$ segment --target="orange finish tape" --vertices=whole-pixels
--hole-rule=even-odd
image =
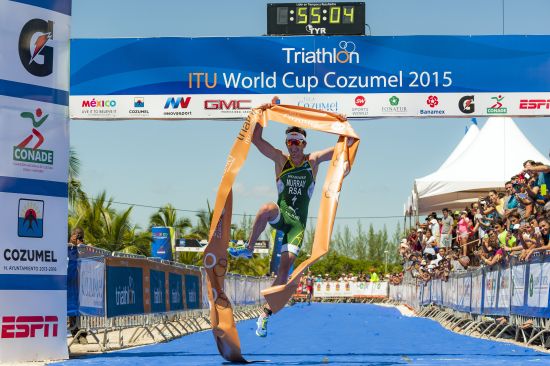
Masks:
[[[348,121],[342,115],[308,108],[284,105],[265,105],[251,111],[239,132],[227,160],[217,194],[209,236],[209,245],[205,248],[203,262],[207,275],[210,306],[210,315],[213,332],[219,352],[226,360],[234,362],[247,362],[241,354],[240,343],[233,315],[233,311],[230,301],[224,292],[224,278],[227,271],[227,250],[230,237],[230,230],[232,211],[232,187],[237,174],[245,161],[249,151],[255,126],[258,122],[266,128],[268,120],[306,129],[311,129],[339,135],[323,187],[314,240],[311,256],[294,270],[286,285],[280,285],[265,289],[262,293],[274,313],[282,309],[295,292],[304,270],[328,252],[340,192],[343,180],[353,165],[359,143],[359,139]],[[348,138],[354,138],[352,142],[348,143]]]

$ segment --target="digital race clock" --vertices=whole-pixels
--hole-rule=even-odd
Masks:
[[[267,11],[267,35],[365,35],[365,2],[340,2],[338,3],[274,3],[268,4]]]

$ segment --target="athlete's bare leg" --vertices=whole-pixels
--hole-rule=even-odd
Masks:
[[[254,246],[258,238],[265,229],[269,221],[272,221],[277,218],[278,213],[279,215],[279,208],[275,203],[271,202],[262,206],[257,213],[248,242],[248,247],[249,251],[254,251]]]

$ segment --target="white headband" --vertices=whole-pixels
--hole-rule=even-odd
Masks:
[[[298,132],[288,132],[286,136],[286,140],[298,140],[305,141],[306,139],[304,135]]]

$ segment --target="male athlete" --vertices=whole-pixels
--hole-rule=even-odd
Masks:
[[[228,248],[231,256],[250,259],[252,255],[256,241],[268,223],[274,228],[284,232],[283,243],[281,250],[281,259],[277,276],[272,286],[286,284],[291,266],[298,255],[303,239],[306,226],[309,202],[313,193],[317,171],[319,164],[332,158],[334,147],[304,155],[304,150],[307,144],[305,130],[298,127],[289,127],[286,131],[286,143],[288,155],[277,149],[262,138],[263,127],[257,123],[252,141],[259,151],[274,162],[278,197],[277,203],[271,202],[263,205],[257,213],[248,243],[239,247]],[[267,303],[263,314],[258,318],[256,334],[264,338],[267,334],[267,321],[272,312]]]

